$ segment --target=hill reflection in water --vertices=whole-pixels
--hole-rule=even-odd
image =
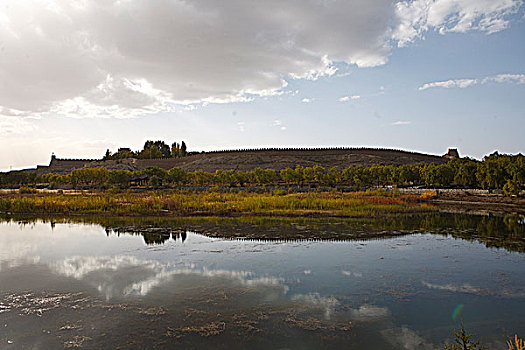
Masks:
[[[141,235],[147,245],[159,245],[171,240],[185,242],[188,232],[197,233],[208,237],[237,240],[264,241],[363,241],[384,239],[417,233],[425,233],[443,235],[483,243],[486,247],[503,248],[509,251],[525,253],[525,218],[511,215],[501,216],[490,215],[486,216],[447,213],[426,213],[414,215],[394,215],[380,218],[340,219],[281,218],[267,217],[242,217],[238,218],[216,217],[193,217],[175,218],[153,217],[39,217],[5,216],[0,219],[5,222],[16,222],[24,226],[38,221],[49,222],[52,227],[57,223],[79,223],[99,225],[105,229],[107,235]]]

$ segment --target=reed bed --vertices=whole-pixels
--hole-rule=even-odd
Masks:
[[[274,195],[270,193],[259,193],[237,192],[233,193],[173,191],[169,192],[123,193],[112,194],[103,192],[72,194],[11,194],[0,197],[0,212],[19,213],[51,214],[106,214],[129,215],[244,215],[248,214],[265,215],[290,215],[299,216],[303,215],[338,216],[371,216],[383,214],[425,210],[417,206],[411,205],[410,200],[383,195],[379,193],[372,195],[364,193],[361,197],[356,193],[348,194],[329,192],[316,192],[301,194]]]

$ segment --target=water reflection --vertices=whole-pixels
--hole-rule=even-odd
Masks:
[[[525,307],[523,238],[523,223],[512,217],[474,217],[449,214],[392,217],[381,220],[356,219],[352,220],[250,219],[192,218],[167,220],[155,218],[49,218],[42,220],[23,218],[7,218],[0,225],[0,314],[7,325],[0,334],[0,349],[11,340],[18,348],[99,347],[142,348],[321,348],[428,349],[439,348],[455,326],[449,314],[460,303],[465,305],[464,320],[469,330],[483,335],[485,343],[496,348],[504,346],[505,332],[516,332],[525,326],[524,320],[516,311]],[[486,249],[493,246],[505,249]]]
[[[76,256],[67,258],[52,265],[52,269],[57,273],[64,276],[86,281],[96,287],[98,291],[104,294],[108,300],[114,297],[133,295],[145,296],[154,288],[171,282],[182,275],[227,279],[232,283],[252,287],[269,286],[279,288],[286,294],[287,286],[283,285],[284,279],[270,276],[257,276],[251,271],[197,268],[193,264],[183,267],[175,267],[152,260],[139,259],[133,256],[93,257]]]
[[[490,215],[486,216],[444,213],[427,213],[414,215],[398,215],[377,219],[319,219],[246,217],[242,218],[167,218],[143,217],[139,218],[83,217],[42,218],[38,217],[0,217],[1,222],[15,222],[23,226],[40,221],[49,222],[52,229],[58,223],[83,223],[103,226],[108,236],[114,234],[118,236],[122,234],[141,235],[147,245],[161,245],[170,240],[184,242],[189,232],[195,232],[206,236],[227,239],[238,239],[263,242],[275,240],[287,242],[300,241],[350,241],[384,239],[420,232],[447,235],[462,239],[478,241],[489,247],[503,248],[512,251],[525,253],[525,222],[523,217],[511,215],[501,216]]]

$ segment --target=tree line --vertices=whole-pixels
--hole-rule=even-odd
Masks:
[[[479,161],[468,158],[455,158],[444,164],[424,163],[400,165],[349,166],[341,171],[335,167],[327,169],[321,166],[288,168],[279,171],[257,168],[251,171],[218,170],[214,172],[196,171],[186,171],[178,167],[167,170],[156,167],[147,168],[139,171],[109,170],[101,167],[77,169],[66,175],[53,174],[53,173],[38,175],[34,172],[12,172],[0,174],[0,185],[4,186],[37,185],[52,187],[70,186],[74,188],[105,188],[110,187],[127,188],[134,185],[147,185],[155,187],[208,186],[259,186],[272,185],[305,186],[351,187],[356,190],[380,186],[411,186],[420,185],[436,188],[448,188],[499,189],[508,194],[518,194],[525,186],[525,156],[500,154],[496,152]]]
[[[160,140],[156,141],[147,140],[144,145],[142,150],[133,151],[128,148],[119,148],[117,152],[113,154],[108,148],[102,159],[105,160],[111,160],[131,158],[146,159],[173,158],[184,157],[188,155],[187,147],[184,141],[180,143],[176,142],[172,143],[171,147],[163,141]]]

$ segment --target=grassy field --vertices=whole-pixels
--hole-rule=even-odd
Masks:
[[[415,205],[413,197],[397,197],[385,192],[359,192],[355,193],[315,192],[302,194],[266,193],[261,194],[244,192],[226,193],[212,192],[153,191],[140,193],[77,192],[71,194],[55,193],[11,193],[0,196],[0,212],[9,213],[40,214],[82,214],[135,215],[160,215],[186,216],[199,215],[232,216],[246,215],[279,216],[372,217],[385,214],[428,211],[430,209]]]

